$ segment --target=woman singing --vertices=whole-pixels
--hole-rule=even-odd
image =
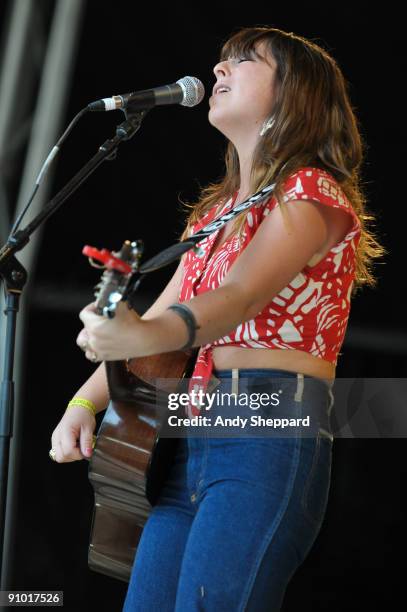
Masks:
[[[114,320],[98,316],[92,303],[79,313],[84,326],[76,341],[90,360],[98,362],[153,355],[189,347],[199,347],[192,379],[202,389],[218,387],[239,393],[244,380],[248,394],[261,390],[281,393],[277,414],[298,417],[312,414],[317,424],[315,435],[216,437],[210,435],[182,438],[167,480],[146,523],[137,550],[123,611],[278,612],[289,580],[307,556],[322,526],[329,493],[333,437],[328,417],[334,401],[331,388],[348,321],[351,298],[359,285],[376,283],[370,267],[374,258],[383,255],[382,247],[368,227],[359,174],[363,158],[363,144],[341,69],[325,50],[305,38],[271,27],[240,28],[224,45],[213,71],[216,79],[209,102],[209,123],[226,136],[225,175],[205,188],[191,210],[182,240],[269,184],[277,183],[271,196],[259,202],[200,242],[201,251],[188,250],[162,294],[142,317],[121,302]],[[81,401],[73,401],[52,435],[53,458],[58,462],[74,461],[90,456],[95,418]],[[75,396],[88,400],[97,413],[107,408],[109,398],[103,362]],[[273,416],[273,406],[261,407],[261,415]],[[201,409],[191,404],[190,412],[197,415]]]

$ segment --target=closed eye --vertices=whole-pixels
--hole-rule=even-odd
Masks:
[[[228,61],[239,63],[246,61],[252,61],[252,58],[235,58],[232,57],[228,58]]]

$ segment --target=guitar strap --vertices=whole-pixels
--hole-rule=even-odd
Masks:
[[[193,248],[198,255],[201,256],[201,250],[195,245],[212,233],[218,230],[229,221],[264,199],[269,197],[274,190],[277,182],[275,182],[263,188],[225,214],[207,224],[196,233],[184,240],[167,248],[140,266],[139,273],[143,274],[160,268],[171,263],[183,255],[183,253]],[[288,161],[282,166],[282,170]]]
[[[181,242],[180,244],[193,241],[195,244],[213,232],[219,229],[231,219],[234,218],[260,201],[270,196],[270,194],[274,191],[277,181],[265,187],[251,196],[251,197],[236,206],[230,211],[211,222],[187,239]],[[281,168],[280,173],[288,163],[287,161]]]
[[[260,201],[270,196],[275,187],[276,183],[273,183],[252,195],[250,198],[237,205],[228,212],[222,215],[202,228],[197,232],[179,244],[184,244],[192,242],[196,245],[200,241],[219,229],[229,221],[250,208]]]

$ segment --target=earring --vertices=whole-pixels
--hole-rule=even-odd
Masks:
[[[273,126],[274,122],[275,122],[274,115],[272,115],[269,119],[264,121],[263,126],[260,132],[260,135],[263,136],[267,131],[269,129]]]

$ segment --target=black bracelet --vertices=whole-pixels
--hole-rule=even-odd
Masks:
[[[196,330],[201,328],[197,324],[195,317],[190,308],[183,304],[175,303],[167,308],[173,310],[179,314],[186,324],[188,329],[188,339],[185,345],[180,348],[179,350],[187,349],[192,347],[195,341]]]

